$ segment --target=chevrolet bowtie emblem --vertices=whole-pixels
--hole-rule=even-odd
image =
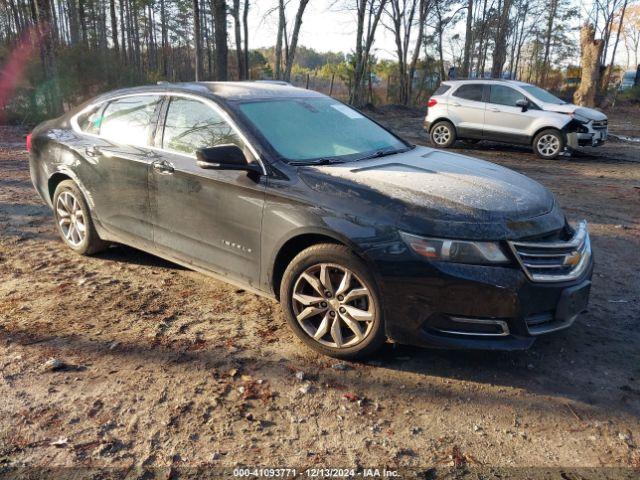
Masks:
[[[564,257],[563,265],[568,266],[575,266],[580,262],[581,258],[581,253],[577,251],[574,251]]]

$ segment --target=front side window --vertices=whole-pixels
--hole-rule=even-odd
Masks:
[[[379,152],[388,153],[395,150],[404,150],[408,148],[404,142],[355,110],[330,98],[292,98],[273,100],[253,101],[239,104],[239,109],[248,122],[256,128],[279,155],[286,160],[303,161],[326,159],[330,158],[341,161],[355,160]]]
[[[517,106],[516,103],[519,100],[525,99],[524,95],[517,91],[509,87],[501,85],[491,85],[490,103],[495,104],[510,106]]]
[[[144,146],[148,145],[149,131],[155,110],[161,100],[160,96],[147,95],[142,96],[126,97],[110,102],[104,112],[100,128],[100,135],[110,140],[123,144],[138,146]]]
[[[94,134],[98,134],[100,129],[102,119],[102,115],[99,114],[104,104],[100,104],[78,115],[77,119],[77,123],[80,130],[86,133]]]
[[[237,134],[224,118],[209,106],[199,101],[182,98],[172,98],[168,108],[164,129],[162,146],[165,149],[188,154],[193,154],[197,149],[226,144],[234,144],[242,147],[242,143]]]
[[[452,95],[463,99],[475,101],[482,101],[483,97],[484,84],[466,84],[459,87]]]

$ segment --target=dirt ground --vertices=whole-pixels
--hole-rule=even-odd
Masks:
[[[412,469],[424,478],[485,468],[505,468],[502,478],[517,476],[553,478],[632,478],[640,472],[640,142],[613,140],[594,152],[585,151],[560,160],[543,162],[525,148],[480,143],[476,148],[455,150],[505,165],[538,180],[553,191],[570,219],[589,221],[597,265],[589,310],[569,330],[540,338],[528,352],[500,353],[431,350],[388,345],[378,357],[365,363],[344,364],[308,351],[288,330],[278,304],[127,247],[117,247],[95,257],[80,257],[68,250],[57,237],[51,213],[38,198],[30,182],[23,130],[0,126],[0,474],[22,466],[54,468],[62,466],[157,469],[164,478],[179,476],[180,467],[382,467]],[[391,108],[377,112],[380,119],[416,143],[426,143],[419,116]],[[611,115],[611,133],[640,137],[640,118],[622,110]],[[569,467],[616,467],[580,475],[564,473]]]

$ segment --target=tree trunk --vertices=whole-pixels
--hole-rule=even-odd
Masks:
[[[244,78],[244,68],[243,64],[244,60],[244,57],[242,53],[242,48],[240,6],[240,0],[233,0],[233,6],[231,9],[231,14],[233,18],[234,22],[234,31],[236,51],[236,61],[237,65],[238,79],[241,80]]]
[[[578,88],[574,94],[574,102],[578,105],[591,107],[595,107],[595,97],[598,86],[598,82],[600,71],[600,59],[603,47],[603,40],[595,40],[595,29],[593,25],[587,24],[581,28],[580,34],[581,56],[581,66],[582,70],[581,77],[581,82]]]
[[[250,79],[249,50],[249,45],[248,40],[249,36],[248,17],[250,5],[249,4],[249,0],[245,0],[244,4],[243,17],[244,48],[244,60],[243,64],[245,69],[244,74],[244,79]]]
[[[611,61],[607,70],[605,78],[601,86],[602,91],[606,91],[610,82],[611,76],[614,66],[614,62],[617,49],[620,37],[621,30],[623,29],[623,23],[625,15],[627,4],[627,0],[625,0],[622,9],[621,13],[615,41],[612,53]]]
[[[546,81],[548,73],[549,68],[549,64],[550,48],[552,32],[553,28],[559,0],[551,0],[548,4],[548,12],[547,27],[545,35],[545,48],[542,66],[542,84],[544,85]]]
[[[48,116],[58,116],[62,111],[63,107],[58,82],[57,71],[51,26],[51,5],[49,0],[37,0],[36,6],[38,22],[38,29],[40,36],[40,43],[41,57],[44,73],[48,87],[47,92]]]
[[[112,40],[116,54],[119,54],[119,46],[118,33],[117,20],[116,13],[115,0],[110,0],[110,12],[111,28]]]
[[[291,39],[288,46],[285,66],[284,79],[286,82],[290,81],[291,73],[295,56],[300,29],[301,28],[303,15],[309,0],[300,0],[294,23]]]
[[[282,49],[283,39],[286,33],[285,32],[286,19],[285,14],[285,7],[284,0],[279,0],[278,10],[279,16],[277,36],[275,50],[275,56],[274,75],[276,79],[280,80],[282,77],[281,66],[282,68]]]
[[[466,22],[465,39],[464,54],[462,66],[461,71],[462,78],[469,77],[470,73],[470,61],[472,45],[472,37],[473,15],[473,0],[468,0],[467,7],[467,15]]]
[[[193,0],[193,8],[194,30],[194,43],[195,51],[194,49],[195,69],[195,80],[199,81],[201,77],[201,38],[200,15],[199,4],[198,0]]]
[[[228,57],[227,34],[227,30],[226,17],[227,9],[225,0],[213,0],[214,33],[216,53],[215,57],[216,73],[217,80],[224,81],[228,80]]]
[[[511,6],[511,0],[504,0],[500,14],[496,32],[491,73],[492,78],[500,78],[506,59],[506,42],[509,20],[509,14]]]
[[[357,0],[357,22],[356,45],[355,62],[354,81],[351,89],[350,98],[350,103],[361,108],[365,103],[365,80],[368,69],[368,62],[376,31],[387,0],[379,0],[376,4],[376,0]],[[365,34],[365,22],[367,25],[367,30]]]

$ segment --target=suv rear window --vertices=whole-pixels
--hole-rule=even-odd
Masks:
[[[467,100],[478,101],[482,101],[483,97],[484,84],[466,84],[459,87],[452,95],[456,97],[462,98]]]
[[[433,94],[434,96],[437,95],[441,95],[447,92],[451,87],[448,85],[440,85]]]

